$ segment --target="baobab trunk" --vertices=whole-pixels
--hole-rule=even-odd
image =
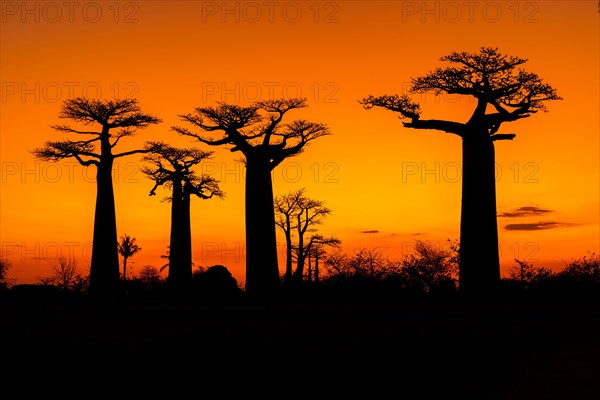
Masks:
[[[101,151],[102,157],[97,166],[96,182],[97,188],[94,223],[92,255],[90,269],[90,294],[99,297],[110,297],[116,294],[119,282],[119,270],[118,247],[115,206],[112,176],[113,157],[110,151],[110,145],[107,134],[101,137]]]
[[[172,185],[171,224],[169,254],[169,268],[168,281],[170,286],[175,289],[179,288],[182,279],[181,272],[184,268],[184,249],[182,232],[183,232],[182,224],[183,220],[182,216],[183,214],[182,185],[180,180],[174,179]]]
[[[192,249],[191,226],[190,201],[190,194],[184,186],[184,192],[181,209],[181,234],[180,238],[181,242],[181,268],[178,274],[179,286],[181,290],[186,290],[190,289],[192,281]]]
[[[487,135],[480,132],[467,132],[463,137],[463,171],[460,239],[460,248],[459,285],[462,292],[469,293],[488,294],[497,289],[500,279],[497,218],[496,210],[495,173],[495,162],[494,143]]]
[[[247,157],[246,168],[245,213],[246,235],[246,289],[249,294],[261,297],[273,294],[280,286],[276,241],[275,218],[271,171],[268,160],[258,159]]]

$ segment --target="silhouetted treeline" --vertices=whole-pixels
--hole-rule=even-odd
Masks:
[[[363,249],[351,254],[338,251],[326,255],[321,262],[322,272],[321,280],[308,280],[308,270],[305,274],[303,284],[286,287],[280,294],[277,301],[342,303],[353,302],[390,302],[394,303],[411,302],[453,302],[462,300],[458,287],[458,246],[456,242],[449,242],[449,246],[443,248],[424,241],[416,241],[414,252],[399,259],[390,259],[379,249]],[[559,302],[600,301],[600,256],[592,253],[567,263],[563,270],[557,271],[515,259],[515,265],[501,281],[501,288],[493,299],[503,301],[524,301]],[[126,281],[122,281],[119,300],[138,302],[166,302],[177,300],[206,303],[237,303],[251,300],[228,269],[221,264],[208,267],[198,267],[193,272],[191,289],[185,298],[181,297],[160,274],[159,268],[145,265],[139,273]],[[41,277],[38,284],[3,285],[2,298],[23,301],[51,300],[60,301],[87,301],[89,276],[84,276],[69,267],[74,266],[74,262],[61,260],[54,268],[54,276]],[[9,282],[4,272],[4,281]]]

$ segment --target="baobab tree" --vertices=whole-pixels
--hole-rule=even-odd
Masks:
[[[330,134],[329,128],[325,124],[299,120],[283,123],[284,116],[290,111],[307,107],[306,98],[297,99],[278,99],[256,102],[247,107],[219,102],[215,107],[197,107],[193,113],[180,115],[181,119],[202,131],[210,133],[219,132],[223,135],[218,138],[210,138],[178,126],[172,127],[179,134],[195,138],[202,143],[212,146],[229,146],[232,152],[240,151],[243,155],[246,170],[245,193],[246,265],[246,290],[251,295],[262,297],[271,295],[279,289],[280,283],[277,255],[272,171],[285,159],[300,154],[306,145],[316,139]]]
[[[462,197],[459,250],[460,254],[459,283],[461,290],[468,293],[494,291],[500,280],[495,178],[495,155],[494,142],[500,140],[512,140],[516,135],[512,133],[499,133],[502,124],[526,118],[540,111],[547,111],[544,102],[561,99],[554,88],[544,82],[537,74],[525,71],[520,67],[528,61],[519,57],[503,55],[496,48],[482,47],[478,53],[454,52],[439,59],[451,65],[443,68],[438,68],[421,77],[413,78],[409,92],[422,94],[432,91],[436,94],[446,93],[473,97],[476,101],[475,109],[467,122],[460,122],[432,119],[421,119],[421,107],[407,95],[368,96],[359,102],[367,109],[379,107],[398,113],[405,128],[435,130],[456,135],[462,139]]]
[[[312,235],[307,241],[306,234],[316,232],[316,226],[323,223],[327,216],[331,214],[331,210],[325,206],[324,201],[312,199],[302,196],[298,198],[297,207],[297,211],[294,216],[296,221],[297,242],[296,253],[297,264],[294,273],[295,282],[302,282],[304,272],[305,262],[309,256],[312,245],[316,241],[326,241],[321,235]]]
[[[224,198],[224,194],[219,188],[218,181],[209,175],[198,176],[193,172],[193,167],[212,156],[212,152],[206,152],[196,148],[177,148],[161,142],[148,142],[145,147],[150,151],[143,159],[153,167],[145,167],[141,170],[156,183],[149,193],[155,196],[158,186],[165,186],[171,190],[171,195],[167,198],[171,203],[171,225],[168,264],[169,268],[168,281],[170,286],[176,290],[183,291],[191,286],[192,278],[191,216],[190,212],[191,200],[192,195],[204,200],[214,197]]]
[[[118,250],[119,254],[123,257],[123,280],[126,281],[127,279],[126,273],[127,269],[127,260],[143,249],[136,244],[136,238],[126,234],[125,234],[120,238],[120,242],[118,244]]]
[[[83,127],[76,129],[66,125],[52,125],[56,132],[92,137],[86,140],[73,140],[47,141],[43,147],[34,149],[32,153],[37,159],[54,162],[69,158],[75,158],[83,167],[96,166],[96,195],[89,291],[91,295],[100,297],[113,296],[118,288],[119,278],[119,261],[118,257],[116,217],[112,173],[114,159],[145,152],[145,149],[136,149],[114,154],[114,149],[122,138],[133,136],[136,131],[161,122],[161,120],[153,115],[142,113],[137,99],[98,100],[79,97],[66,100],[61,107],[59,118],[71,119]],[[95,125],[98,127],[96,131],[89,127]]]
[[[298,210],[298,202],[300,197],[304,195],[305,189],[301,189],[281,196],[274,197],[274,204],[276,216],[276,225],[281,229],[284,234],[286,246],[286,263],[284,279],[284,283],[287,284],[291,283],[293,276],[293,251],[294,245],[292,239],[293,234],[297,228],[295,216]]]
[[[302,282],[304,271],[305,262],[309,256],[313,244],[321,243],[324,244],[333,244],[339,242],[339,239],[329,238],[325,238],[321,235],[313,234],[309,239],[306,234],[316,232],[316,226],[322,224],[327,216],[331,213],[330,209],[326,207],[323,201],[311,199],[305,195],[305,188],[290,192],[285,195],[277,196],[274,200],[276,216],[276,224],[284,233],[286,241],[286,274],[283,282],[288,283],[292,281],[299,283]],[[292,274],[292,261],[294,253],[296,260],[296,269]],[[296,237],[297,243],[293,243],[292,236]]]

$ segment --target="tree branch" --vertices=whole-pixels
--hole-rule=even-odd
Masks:
[[[149,152],[151,150],[145,149],[136,149],[138,150],[134,150],[121,153],[117,154],[113,156],[115,158],[132,155],[135,154],[144,154]]]
[[[494,134],[490,136],[492,141],[503,140],[513,140],[516,136],[516,134]]]
[[[456,122],[440,120],[413,120],[410,122],[402,122],[405,127],[416,129],[424,129],[444,131],[445,132],[455,134],[462,137],[465,128],[465,124]]]

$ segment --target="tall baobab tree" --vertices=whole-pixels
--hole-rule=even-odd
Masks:
[[[85,167],[96,166],[96,197],[89,291],[91,295],[100,297],[113,296],[118,288],[119,278],[119,261],[118,257],[116,217],[112,176],[113,162],[118,158],[145,152],[142,148],[114,154],[114,149],[122,138],[133,136],[136,131],[162,121],[153,115],[142,113],[137,99],[98,100],[79,97],[66,100],[61,107],[59,118],[70,119],[82,126],[76,129],[66,125],[53,125],[52,128],[57,132],[73,134],[92,138],[85,140],[75,140],[47,141],[43,147],[34,149],[32,153],[37,159],[54,162],[72,157]],[[90,127],[97,126],[97,131]]]
[[[547,111],[544,102],[561,99],[554,88],[544,82],[537,74],[525,71],[520,67],[528,61],[519,57],[503,55],[496,48],[482,47],[478,53],[454,52],[439,59],[451,65],[443,68],[438,68],[421,77],[413,78],[409,93],[423,93],[432,92],[439,94],[443,93],[470,96],[476,100],[476,107],[467,122],[460,122],[432,119],[421,119],[420,106],[407,95],[368,96],[359,102],[367,109],[379,107],[398,113],[405,128],[435,130],[456,135],[462,139],[462,198],[460,232],[460,250],[459,285],[463,292],[488,292],[496,288],[500,279],[495,179],[495,155],[494,142],[500,140],[512,140],[516,135],[512,133],[499,133],[502,124],[526,118],[540,111]]]
[[[197,107],[193,113],[180,115],[181,119],[204,132],[211,133],[219,132],[223,135],[218,138],[211,138],[195,133],[184,127],[174,126],[174,130],[182,135],[193,137],[202,143],[212,146],[229,146],[231,151],[243,153],[246,170],[245,193],[246,261],[246,289],[249,294],[261,297],[270,295],[278,290],[280,286],[276,241],[273,187],[271,173],[284,159],[301,153],[307,144],[316,139],[331,134],[326,124],[310,122],[306,120],[295,120],[288,123],[282,123],[285,115],[290,111],[307,107],[306,98],[298,99],[278,99],[256,102],[247,107],[219,102],[215,107]]]
[[[126,281],[127,279],[126,273],[127,269],[127,260],[143,249],[136,244],[136,238],[126,234],[125,234],[120,238],[120,242],[118,244],[118,250],[119,254],[123,257],[123,280]]]
[[[197,176],[192,169],[202,161],[211,157],[212,152],[206,152],[196,148],[177,148],[161,142],[147,142],[146,147],[149,151],[143,159],[153,167],[145,167],[141,170],[156,183],[149,193],[155,196],[158,186],[165,186],[171,190],[171,194],[168,198],[171,203],[171,227],[168,262],[169,270],[168,281],[171,287],[179,291],[188,290],[192,281],[191,216],[190,211],[192,194],[201,199],[209,199],[214,196],[222,198],[224,194],[219,188],[218,181],[208,175]]]

